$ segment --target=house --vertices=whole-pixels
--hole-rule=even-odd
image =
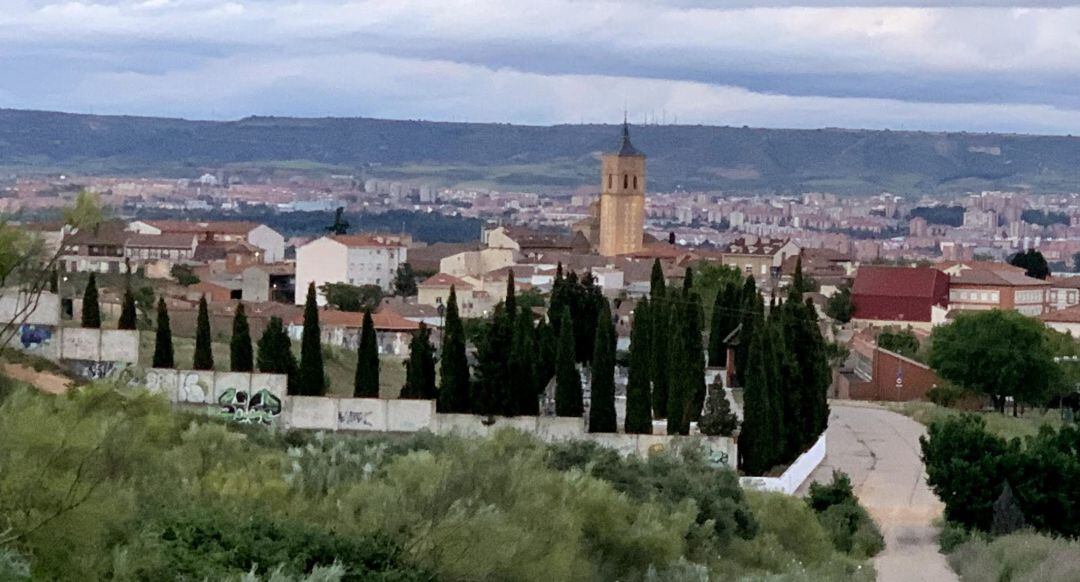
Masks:
[[[877,346],[859,335],[852,339],[850,361],[854,361],[850,371],[842,372],[836,376],[831,397],[845,399],[883,401],[902,401],[925,400],[928,391],[942,383],[939,377],[925,364]]]
[[[194,221],[172,220],[137,220],[127,224],[128,230],[143,234],[159,235],[166,234],[188,234],[195,235],[200,243],[209,242],[226,243],[245,242],[258,248],[258,262],[274,263],[285,259],[285,241],[282,235],[268,226],[252,222],[240,221]]]
[[[438,273],[418,284],[417,304],[431,306],[444,311],[449,296],[451,285],[455,290],[457,304],[460,316],[464,318],[484,317],[491,311],[500,299],[482,288],[479,280],[468,280],[444,273]]]
[[[483,242],[491,249],[506,249],[514,251],[525,257],[532,257],[545,252],[564,252],[584,254],[590,252],[591,246],[588,238],[582,232],[574,232],[567,234],[539,231],[521,227],[510,227],[500,226],[483,232]]]
[[[943,322],[949,303],[949,277],[943,272],[929,267],[906,267],[862,266],[856,272],[852,293],[854,312],[853,319],[861,323],[885,325],[903,322],[916,326],[928,327],[933,324]]]
[[[131,233],[127,238],[125,245],[125,254],[133,268],[142,265],[148,278],[169,278],[173,265],[190,261],[194,258],[197,246],[196,237],[192,234],[172,234],[152,235]]]
[[[1047,327],[1063,333],[1069,333],[1075,338],[1080,336],[1080,304],[1062,309],[1050,311],[1037,316]]]
[[[272,301],[293,304],[295,299],[295,263],[274,263],[253,265],[244,269],[241,275],[242,287],[242,295],[245,301],[261,302]]]
[[[126,231],[124,223],[114,221],[100,223],[96,228],[81,230],[67,236],[63,240],[60,261],[65,270],[73,272],[120,273],[126,272],[125,244],[131,233]]]
[[[721,260],[722,264],[734,267],[744,274],[760,280],[776,275],[787,258],[799,254],[800,248],[790,239],[783,239],[761,238],[749,236],[734,240],[721,251]]]
[[[296,266],[296,285],[298,290],[294,300],[295,304],[303,304],[306,299],[306,289],[312,282],[317,289],[326,283],[342,283],[359,286],[366,285],[375,285],[390,292],[397,269],[407,261],[407,246],[398,238],[390,235],[364,234],[323,236],[308,243],[297,249]],[[325,306],[325,298],[320,290],[318,294],[318,303]]]
[[[458,277],[464,277],[469,276],[478,277],[488,272],[515,264],[515,251],[504,248],[494,248],[475,251],[467,251],[448,256],[442,259],[439,264],[439,271]]]
[[[406,319],[390,310],[384,311],[380,310],[371,315],[376,332],[379,355],[409,357],[409,345],[413,333],[419,329],[420,324]],[[363,312],[350,312],[327,309],[319,311],[321,340],[324,344],[337,346],[352,350],[357,350],[364,316]],[[296,340],[301,340],[303,331],[303,313],[298,313],[287,322],[289,336]],[[432,343],[437,345],[436,333],[432,335]]]
[[[1003,270],[966,269],[955,275],[949,277],[949,302],[951,310],[983,310],[998,309],[1015,310],[1025,315],[1036,316],[1049,311],[1050,282],[1026,276],[1023,272]]]
[[[1059,310],[1064,309],[1080,304],[1080,275],[1068,277],[1053,277],[1049,279],[1050,285],[1048,302],[1051,309]]]

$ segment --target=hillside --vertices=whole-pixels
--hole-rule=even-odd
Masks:
[[[266,172],[339,172],[397,179],[426,178],[448,185],[487,185],[561,192],[596,185],[597,153],[617,147],[619,129],[612,125],[521,126],[517,125],[331,118],[317,119],[255,117],[225,122],[0,110],[0,169],[5,173],[57,172],[134,174],[190,177],[203,170],[223,168],[242,175]],[[833,129],[794,130],[696,126],[644,126],[631,129],[635,145],[649,155],[650,190],[661,191],[670,189],[787,192],[821,189],[853,194],[937,192],[1026,187],[1039,191],[1080,190],[1080,137],[901,132]]]

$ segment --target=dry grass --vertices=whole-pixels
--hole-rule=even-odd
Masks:
[[[1015,418],[1009,413],[1003,415],[995,412],[977,412],[985,421],[989,431],[1007,439],[1018,437],[1033,436],[1038,432],[1040,426],[1047,425],[1058,427],[1062,424],[1059,412],[1055,410],[1048,410],[1044,413],[1041,409],[1028,409],[1023,415]],[[883,403],[888,409],[910,417],[922,424],[928,425],[935,421],[963,413],[963,411],[948,408],[927,402],[908,402],[906,403]]]
[[[1001,537],[989,542],[979,539],[965,543],[949,555],[949,563],[965,582],[997,582],[1007,580],[1013,582],[1074,582],[1080,579],[1080,543],[1033,533],[1020,533]]]

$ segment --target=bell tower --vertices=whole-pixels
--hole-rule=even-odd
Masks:
[[[601,188],[599,211],[599,232],[598,253],[604,256],[612,256],[636,252],[643,248],[643,237],[645,202],[646,157],[630,143],[629,126],[624,117],[621,145],[617,152],[602,155]]]

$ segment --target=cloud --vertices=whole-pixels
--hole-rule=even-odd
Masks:
[[[661,3],[642,0],[534,0],[526,4],[487,0],[13,0],[0,15],[0,106],[220,117],[267,113],[302,115],[367,115],[548,123],[609,119],[627,98],[641,111],[680,111],[680,120],[811,127],[833,125],[1070,132],[1074,108],[1080,107],[1080,8],[1049,1],[1017,8],[995,0],[951,2],[825,1],[736,1],[722,3],[689,0]]]

